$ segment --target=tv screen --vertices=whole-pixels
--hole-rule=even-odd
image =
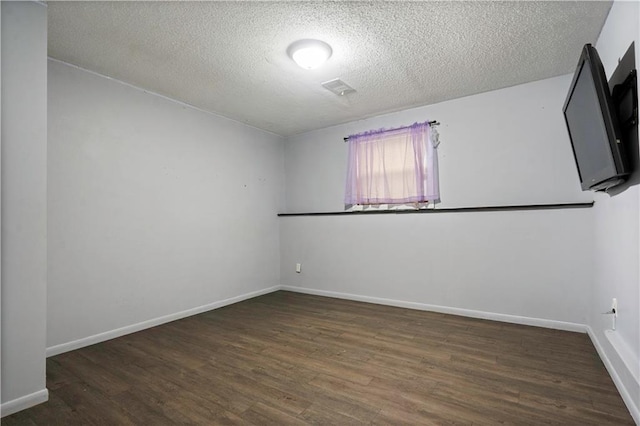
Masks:
[[[596,50],[592,45],[586,44],[583,49],[563,110],[581,183],[582,190],[605,190],[622,182],[629,173],[629,168],[621,138],[617,117],[603,66]]]

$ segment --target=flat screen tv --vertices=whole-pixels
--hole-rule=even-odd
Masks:
[[[594,191],[605,190],[623,182],[630,173],[629,163],[627,159],[616,112],[602,63],[595,48],[587,43],[583,49],[563,109],[566,124],[571,142],[581,184],[582,191],[590,190]]]

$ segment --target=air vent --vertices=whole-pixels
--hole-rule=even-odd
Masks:
[[[355,92],[355,90],[340,79],[336,78],[337,79],[330,80],[323,83],[322,84],[323,87],[337,95],[342,96]]]

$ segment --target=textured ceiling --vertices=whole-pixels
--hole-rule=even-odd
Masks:
[[[428,104],[573,72],[583,43],[595,43],[612,2],[529,2],[171,2],[50,2],[49,7],[49,53],[52,57],[281,135],[289,135],[415,106]],[[287,45],[301,38],[317,38],[329,42],[334,54],[323,67],[310,71],[299,68],[286,54]],[[321,83],[338,77],[358,91],[341,98],[323,88]]]

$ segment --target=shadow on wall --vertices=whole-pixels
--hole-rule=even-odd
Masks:
[[[626,144],[627,154],[630,162],[632,173],[627,181],[611,189],[607,192],[610,196],[614,196],[623,192],[629,188],[640,183],[640,159],[638,131],[638,124],[622,129],[622,137]],[[610,91],[616,85],[622,83],[627,77],[631,70],[636,69],[635,62],[635,41],[630,46],[622,58],[620,59],[617,67],[609,81]],[[629,95],[622,101],[620,115],[622,117],[628,117],[631,115],[632,103],[632,97]]]

